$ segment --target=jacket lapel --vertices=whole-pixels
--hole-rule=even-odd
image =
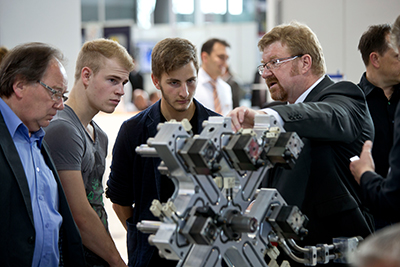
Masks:
[[[304,101],[305,102],[313,102],[313,101],[318,94],[324,89],[333,84],[334,84],[334,82],[329,76],[325,75],[324,79],[311,91]]]
[[[33,224],[33,215],[31,201],[30,192],[27,180],[24,169],[17,150],[12,139],[7,127],[5,124],[4,119],[0,112],[0,145],[1,149],[4,153],[5,159],[13,173],[19,187],[24,200],[25,205],[27,210],[32,224]],[[4,164],[1,168],[5,168]]]
[[[158,101],[158,102],[154,104],[151,108],[150,107],[147,115],[146,113],[146,125],[149,136],[150,137],[154,137],[157,133],[157,126],[160,122],[160,106],[161,100]],[[158,199],[162,198],[161,197],[161,176],[157,168],[159,165],[161,161],[159,157],[154,157],[153,159],[152,157],[154,168],[154,174],[157,192]]]

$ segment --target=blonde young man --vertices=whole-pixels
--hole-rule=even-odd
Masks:
[[[156,44],[152,52],[152,71],[151,78],[156,88],[161,91],[161,100],[132,118],[124,122],[120,129],[113,150],[113,157],[110,176],[107,182],[108,187],[107,194],[113,203],[113,207],[121,222],[127,230],[127,235],[129,266],[141,267],[148,266],[176,266],[177,262],[160,258],[157,248],[148,243],[148,235],[136,230],[136,224],[143,220],[159,220],[152,215],[149,209],[151,203],[155,198],[165,203],[174,191],[174,185],[168,177],[161,175],[157,168],[161,162],[160,158],[148,158],[138,155],[135,151],[136,147],[146,143],[148,138],[156,136],[158,124],[173,119],[180,121],[186,118],[191,122],[193,134],[199,134],[202,130],[202,122],[210,116],[217,116],[218,114],[204,107],[193,98],[197,83],[198,63],[195,45],[185,39],[177,38],[166,38]]]
[[[98,39],[84,44],[78,56],[75,74],[75,82],[63,111],[58,113],[46,129],[46,139],[48,143],[73,215],[82,237],[86,261],[89,266],[126,266],[119,254],[108,232],[107,216],[102,199],[103,190],[102,179],[104,172],[108,141],[107,136],[92,119],[99,111],[110,113],[114,111],[124,94],[124,86],[128,81],[129,72],[133,69],[133,61],[126,49],[114,41],[103,39]]]

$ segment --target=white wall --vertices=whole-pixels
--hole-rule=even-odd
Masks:
[[[281,0],[282,23],[287,23],[293,20],[305,23],[317,34],[323,48],[329,74],[339,71],[344,74],[348,80],[358,83],[365,68],[359,52],[357,48],[360,37],[367,29],[370,25],[386,23],[392,24],[400,13],[400,0],[300,0]]]
[[[0,0],[0,46],[3,45],[10,49],[19,44],[23,43],[36,41],[48,43],[54,45],[62,51],[68,62],[66,66],[69,84],[69,89],[71,89],[74,81],[74,70],[76,58],[81,46],[81,7],[80,0],[70,0],[66,1],[56,0],[40,0],[36,1],[28,0],[20,0],[14,1],[4,0]]]
[[[276,16],[284,23],[296,20],[306,23],[316,32],[323,46],[329,74],[339,71],[345,74],[347,79],[358,82],[364,68],[357,46],[359,38],[369,25],[381,23],[392,23],[400,13],[400,0],[395,0],[273,0],[278,2],[280,13]],[[14,1],[0,0],[0,45],[4,45],[9,48],[21,43],[35,41],[51,43],[62,50],[69,62],[66,67],[69,78],[69,88],[72,88],[75,60],[82,43],[81,38],[81,8],[79,0],[62,1],[58,0],[20,0]],[[158,41],[166,37],[178,36],[189,39],[200,49],[203,42],[212,37],[219,37],[227,40],[232,45],[230,63],[234,72],[246,83],[252,82],[256,67],[260,59],[257,47],[257,27],[253,22],[243,24],[228,24],[206,25],[202,27],[174,27],[167,25],[145,30],[133,29],[133,41],[144,40]]]

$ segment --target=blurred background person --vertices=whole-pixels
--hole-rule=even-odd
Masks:
[[[246,92],[242,87],[237,79],[232,73],[230,70],[229,66],[227,65],[224,72],[221,77],[224,81],[230,85],[232,93],[232,102],[233,108],[239,107],[240,106],[240,102],[245,96]]]
[[[132,111],[141,111],[145,109],[150,106],[150,102],[149,95],[146,91],[138,88],[138,89],[133,90],[133,93],[132,98],[135,109]]]
[[[362,242],[361,242],[356,251],[352,257],[352,266],[357,267],[400,267],[400,224],[396,224],[391,226],[386,227],[369,236]]]
[[[232,91],[230,86],[220,77],[225,73],[226,67],[226,63],[229,58],[228,49],[231,46],[224,40],[213,38],[204,43],[201,49],[201,56],[202,64],[198,74],[198,83],[195,98],[206,107],[222,115],[225,115],[232,110]]]
[[[8,50],[5,46],[1,46],[3,47],[0,47],[0,64],[7,53],[8,51]]]

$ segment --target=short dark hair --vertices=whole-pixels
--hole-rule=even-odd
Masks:
[[[359,42],[358,49],[360,52],[365,66],[369,65],[369,57],[372,52],[376,52],[380,55],[382,55],[389,49],[389,45],[387,41],[386,37],[391,31],[391,26],[388,24],[381,24],[375,25],[370,26],[368,30],[362,34]]]
[[[151,58],[151,66],[153,75],[159,79],[160,79],[163,73],[169,73],[179,68],[184,66],[192,61],[196,69],[197,73],[199,69],[196,48],[190,41],[182,38],[166,38],[156,44],[152,51]]]
[[[216,38],[213,38],[208,40],[202,45],[201,52],[201,53],[206,52],[207,54],[211,54],[213,47],[215,43],[219,43],[225,46],[226,47],[230,47],[230,45],[224,40]]]
[[[44,43],[34,42],[19,45],[9,51],[1,62],[0,69],[0,97],[4,97],[9,98],[13,93],[13,84],[16,78],[22,79],[29,83],[35,83],[43,77],[51,60],[56,59],[63,63],[64,57],[61,51],[54,47]]]

